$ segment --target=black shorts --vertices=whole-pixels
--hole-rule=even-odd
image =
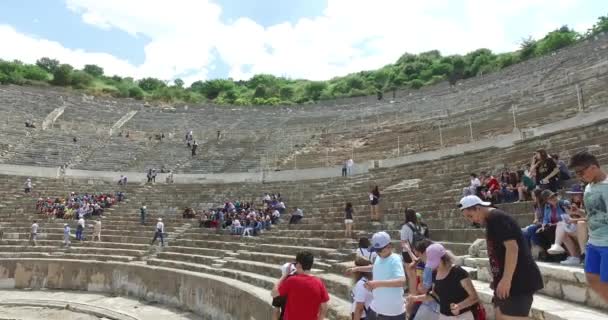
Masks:
[[[516,317],[528,317],[530,312],[533,301],[533,293],[520,295],[511,296],[506,299],[500,299],[496,297],[493,298],[493,303],[495,307],[499,308],[501,313],[504,315]]]

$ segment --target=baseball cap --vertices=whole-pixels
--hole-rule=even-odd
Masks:
[[[541,198],[545,201],[556,195],[554,192],[548,189],[541,191]]]
[[[426,261],[425,268],[436,269],[439,265],[441,261],[441,258],[446,254],[446,250],[442,245],[438,243],[435,243],[428,246],[425,252],[426,254]]]
[[[285,263],[285,264],[281,266],[281,272],[283,276],[289,275],[294,273],[296,270],[296,269],[293,263]]]
[[[372,247],[368,250],[371,252],[376,252],[381,250],[391,243],[391,239],[388,233],[382,231],[375,233],[372,237],[371,241]]]
[[[479,205],[484,206],[486,207],[491,206],[491,202],[485,202],[481,200],[478,196],[473,195],[469,195],[462,198],[459,203],[458,208],[460,208],[460,210],[462,210]]]
[[[159,218],[156,220],[161,221],[162,221],[162,218]]]

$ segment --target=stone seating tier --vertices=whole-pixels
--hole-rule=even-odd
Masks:
[[[57,166],[67,163],[78,169],[128,170],[141,171],[150,166],[159,167],[165,165],[179,172],[199,173],[259,170],[260,166],[271,169],[306,168],[339,164],[354,153],[358,163],[441,148],[437,126],[443,127],[443,146],[450,146],[469,141],[469,119],[472,118],[473,134],[476,140],[513,130],[510,107],[517,106],[519,128],[534,127],[572,116],[579,109],[575,86],[583,89],[585,108],[605,107],[608,97],[603,90],[608,69],[605,58],[607,36],[603,35],[560,51],[553,55],[530,60],[491,74],[461,81],[455,88],[443,83],[416,91],[401,91],[392,103],[376,101],[371,97],[327,101],[311,106],[225,108],[207,105],[158,109],[133,100],[116,100],[76,95],[67,91],[28,87],[2,86],[0,93],[0,114],[10,115],[1,126],[3,135],[0,139],[0,161],[5,163]],[[25,130],[22,123],[29,118],[39,123],[54,109],[60,107],[66,109],[47,130]],[[134,131],[131,140],[110,138],[109,129],[122,117],[133,111],[137,113],[117,130]],[[200,145],[199,157],[191,158],[181,145],[186,130],[193,130]],[[174,135],[162,144],[150,143],[147,137],[161,132]],[[69,142],[74,135],[79,137],[78,148]],[[216,141],[216,129],[223,130],[219,145]],[[26,131],[31,135],[25,139]]]

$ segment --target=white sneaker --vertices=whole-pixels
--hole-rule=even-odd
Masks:
[[[560,264],[564,265],[573,266],[577,266],[581,264],[580,258],[576,257],[569,256],[566,260],[560,262]]]
[[[566,251],[563,247],[559,245],[553,244],[547,251],[549,254],[553,255],[562,254],[566,252]]]

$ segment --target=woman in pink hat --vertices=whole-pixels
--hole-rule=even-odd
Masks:
[[[462,268],[454,264],[454,256],[440,244],[434,243],[429,246],[421,257],[425,263],[425,267],[436,271],[436,275],[431,293],[423,295],[416,295],[408,297],[408,300],[424,302],[433,300],[437,301],[440,307],[440,313],[438,319],[452,319],[475,320],[473,312],[476,312],[479,307],[479,298],[471,280],[467,272]]]

